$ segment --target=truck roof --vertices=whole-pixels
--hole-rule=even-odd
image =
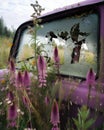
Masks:
[[[49,12],[42,15],[42,17],[51,15],[52,14],[56,14],[60,12],[62,12],[73,9],[85,6],[92,5],[99,4],[104,2],[104,0],[85,0],[85,1],[74,3],[76,4],[70,4],[72,5],[65,6],[61,8],[58,8],[54,10]]]

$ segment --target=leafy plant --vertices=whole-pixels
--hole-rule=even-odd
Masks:
[[[95,120],[90,118],[89,120],[89,116],[90,112],[88,108],[87,110],[87,106],[83,106],[79,109],[78,110],[78,118],[77,119],[73,119],[76,126],[77,130],[88,130],[95,121]]]

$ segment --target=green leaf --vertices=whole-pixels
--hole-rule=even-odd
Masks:
[[[94,119],[89,119],[87,122],[86,120],[85,129],[87,129],[91,126],[92,126],[95,121]]]
[[[80,125],[79,124],[78,120],[73,118],[73,120],[76,126]]]

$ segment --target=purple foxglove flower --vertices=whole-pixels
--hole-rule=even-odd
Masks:
[[[95,78],[96,76],[92,68],[88,71],[86,78],[86,83],[91,86],[94,85],[95,81]]]
[[[39,77],[40,87],[45,86],[46,86],[46,77],[47,75],[46,64],[45,60],[43,56],[39,56],[38,59],[37,65],[38,69],[38,73]]]
[[[58,126],[56,125],[60,122],[59,117],[59,110],[58,105],[55,99],[52,106],[51,115],[51,124],[52,122],[53,126]]]
[[[58,126],[55,126],[51,129],[54,130],[59,130]]]
[[[45,99],[45,103],[47,106],[50,102],[50,100],[49,96],[46,96]]]
[[[16,82],[16,87],[21,87],[23,84],[23,77],[21,72],[20,71],[17,73]]]
[[[29,105],[28,99],[24,96],[23,95],[22,99],[25,106],[28,107]]]
[[[16,127],[16,121],[10,121],[7,127]]]
[[[10,121],[12,121],[16,120],[17,116],[17,108],[15,104],[14,103],[8,107],[8,115],[7,119]]]
[[[54,49],[54,61],[56,66],[59,67],[60,62],[59,53],[58,55],[58,50],[57,45]]]
[[[9,68],[11,72],[15,72],[16,68],[15,70],[15,65],[13,60],[10,60],[9,66],[10,65],[9,67],[11,68]]]
[[[30,77],[28,71],[25,71],[24,73],[23,80],[23,84],[25,87],[29,87],[30,85]]]
[[[9,94],[7,96],[10,101],[13,101],[14,100],[14,96],[12,92],[11,91],[7,93]]]

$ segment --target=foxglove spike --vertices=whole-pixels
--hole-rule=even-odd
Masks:
[[[58,126],[56,126],[51,129],[53,130],[59,130]]]
[[[24,104],[28,109],[29,103],[28,99],[24,96],[22,98]]]
[[[96,77],[94,72],[92,68],[88,71],[86,78],[86,83],[91,86],[94,85],[95,81],[95,77]]]
[[[45,103],[47,106],[50,102],[50,100],[49,96],[46,96],[45,99]]]
[[[10,121],[12,121],[16,120],[17,116],[17,108],[15,104],[13,102],[13,105],[10,105],[8,108],[8,115],[7,119]]]
[[[53,126],[57,126],[60,121],[59,118],[59,110],[58,105],[55,99],[52,106],[51,115],[51,124],[52,122]]]
[[[37,66],[38,64],[38,71],[39,79],[40,87],[45,86],[46,86],[46,79],[47,75],[46,64],[45,60],[43,56],[39,56],[38,59]]]
[[[30,77],[28,71],[25,71],[24,73],[23,80],[23,84],[25,87],[29,87],[30,85]]]
[[[23,84],[23,77],[21,72],[20,71],[17,73],[16,82],[16,87],[21,87]]]
[[[43,56],[39,56],[38,59],[38,69],[41,74],[42,72],[43,74],[44,70],[46,70],[46,64]]]
[[[16,121],[13,121],[9,122],[8,126],[6,127],[16,127]]]
[[[57,45],[54,49],[54,60],[55,64],[58,64],[58,66],[60,62],[59,53],[58,55],[58,50]]]
[[[8,92],[8,96],[7,96],[10,101],[13,101],[14,100],[14,96],[12,92],[10,92],[12,91]]]

